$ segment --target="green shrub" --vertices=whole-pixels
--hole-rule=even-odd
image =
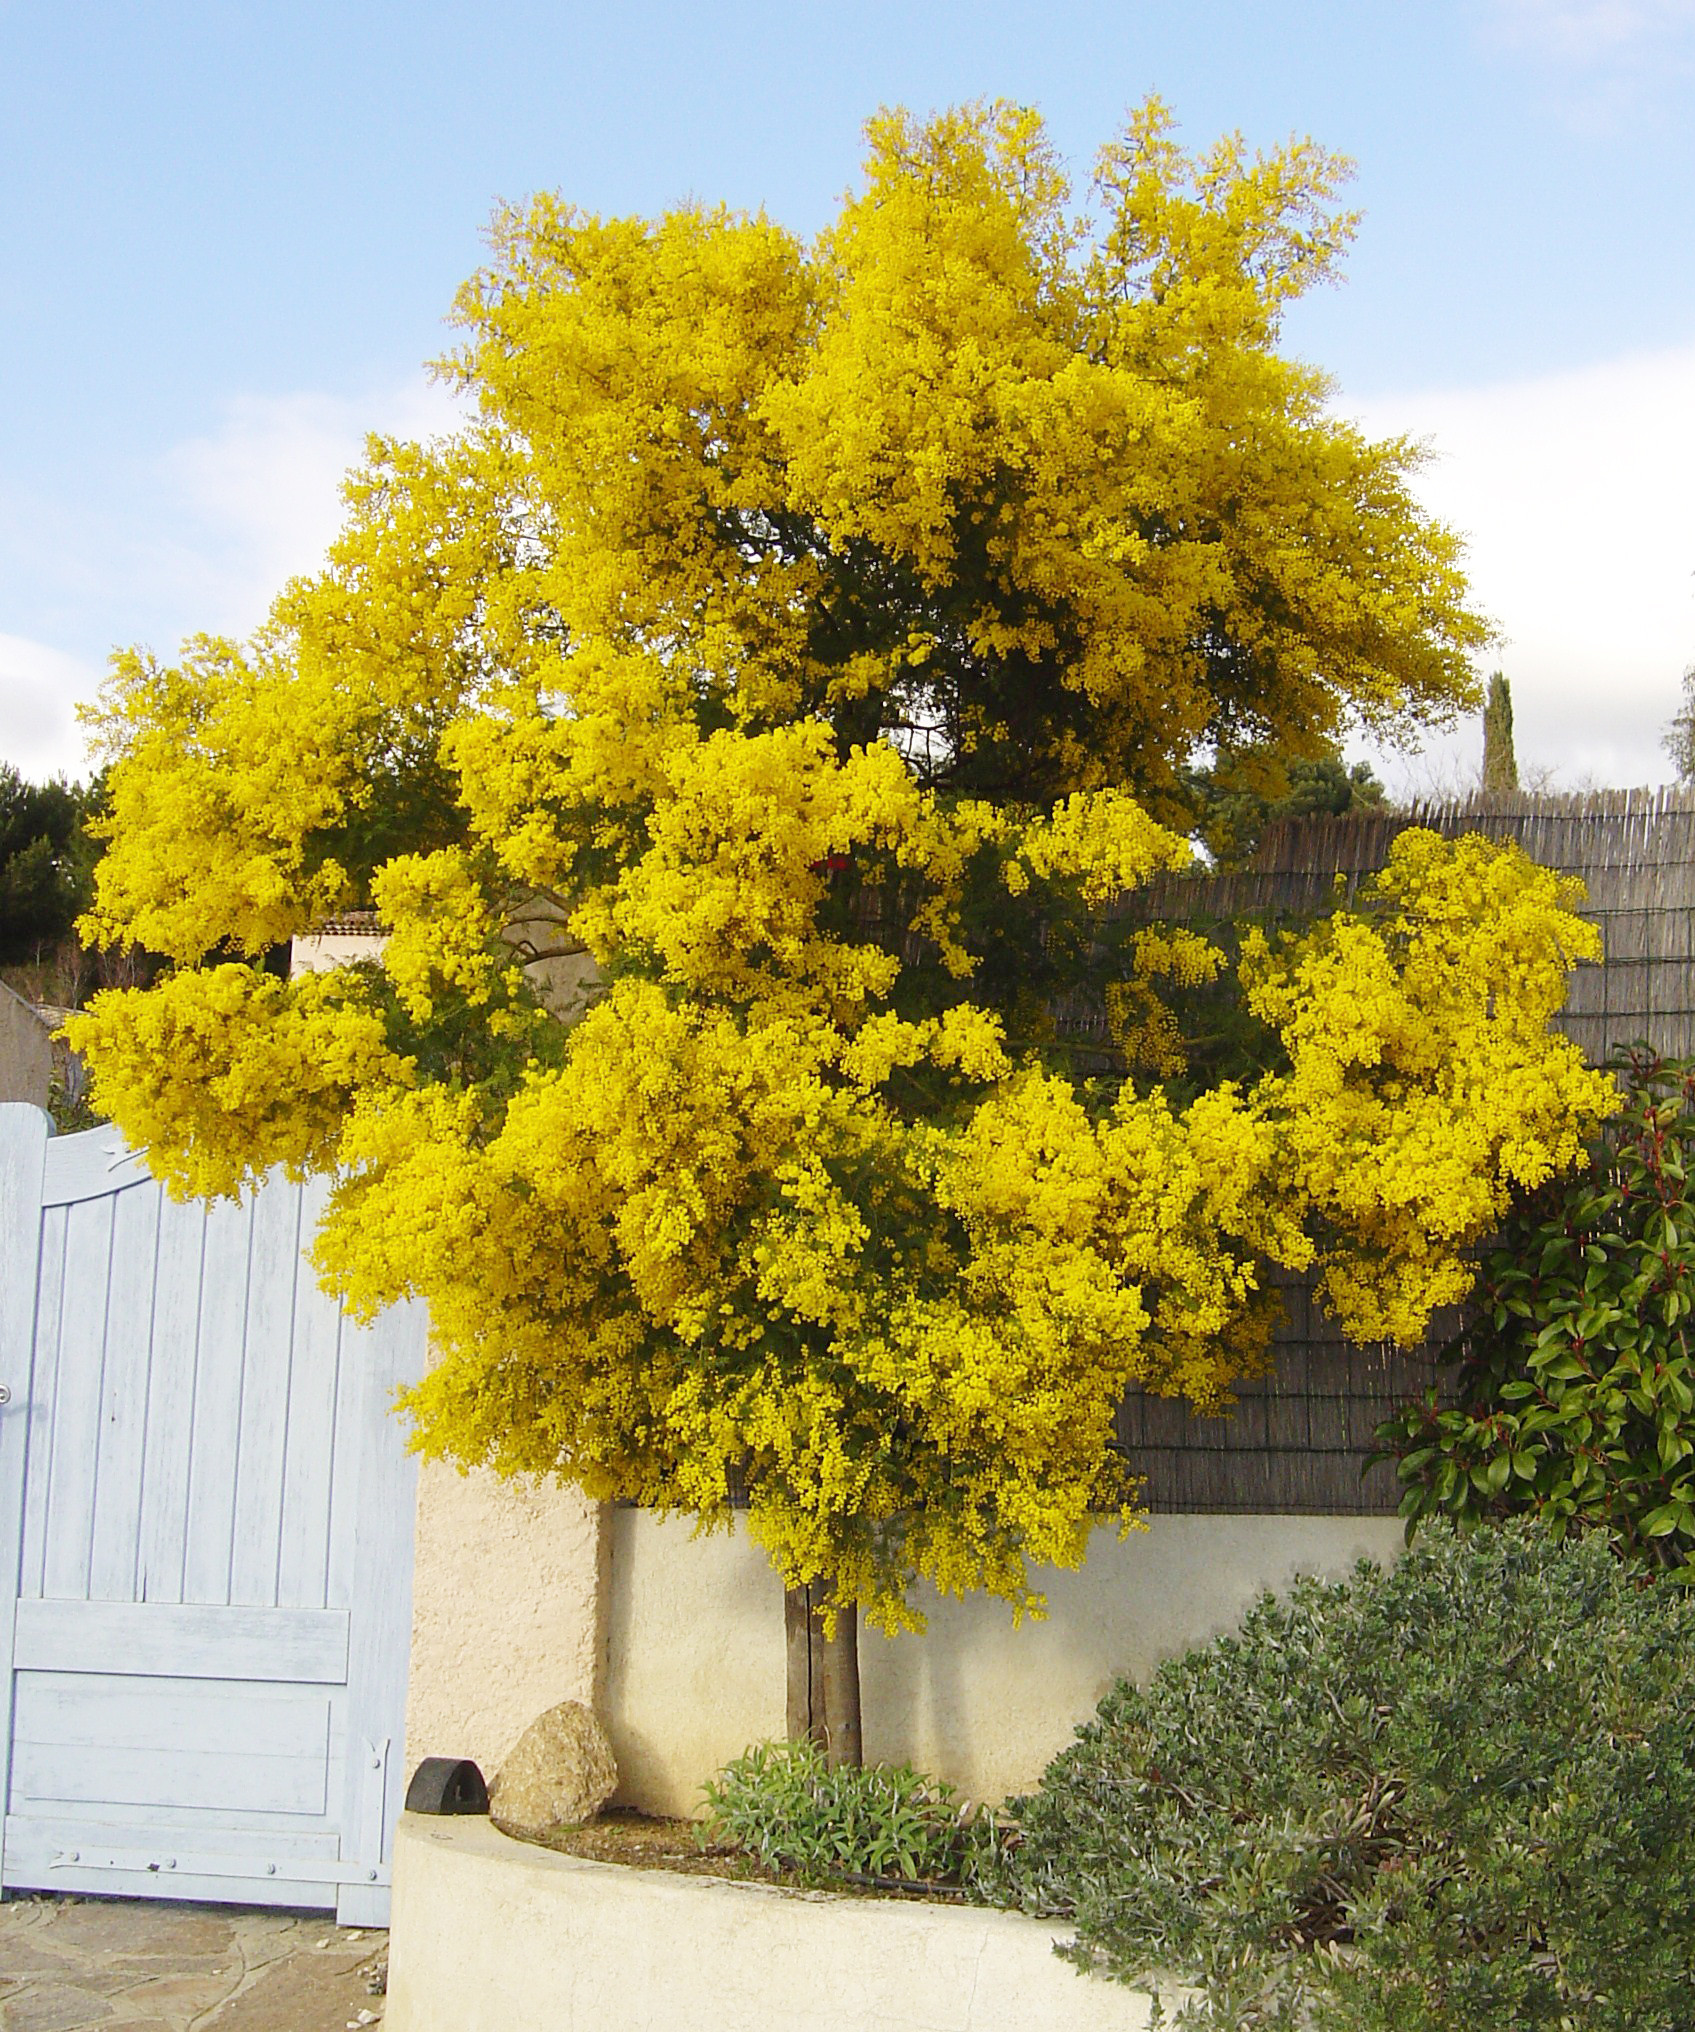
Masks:
[[[1235,1634],[1164,1664],[1144,1691],[1120,1682],[1029,1798],[1011,1802],[1012,1825],[977,1865],[977,1895],[1076,1922],[1072,1959],[1130,1981],[1156,1970],[1201,1984],[1208,1998],[1190,2020],[1223,2028],[1302,2027],[1314,2032],[1685,2032],[1695,2021],[1695,1599],[1622,1566],[1599,1533],[1559,1540],[1524,1520],[1463,1536],[1438,1524],[1389,1572],[1363,1564],[1346,1584],[1298,1583],[1286,1599],[1262,1598]]]
[[[1464,1524],[1531,1510],[1557,1532],[1575,1523],[1603,1527],[1620,1551],[1695,1575],[1695,1363],[1689,1336],[1695,1300],[1695,1062],[1663,1060],[1642,1047],[1621,1056],[1628,1097],[1581,1168],[1543,1188],[1514,1213],[1482,1264],[1475,1317],[1448,1355],[1455,1372],[1444,1403],[1435,1390],[1378,1429],[1379,1456],[1396,1459],[1409,1528],[1443,1513]]]
[[[771,1868],[814,1880],[858,1875],[932,1882],[956,1880],[975,1837],[976,1814],[958,1803],[952,1788],[903,1766],[828,1769],[822,1752],[810,1742],[756,1744],[705,1786],[708,1837],[745,1850]]]

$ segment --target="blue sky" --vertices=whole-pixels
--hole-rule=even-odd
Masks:
[[[1234,127],[1262,145],[1305,133],[1356,158],[1364,225],[1343,286],[1297,308],[1287,343],[1337,376],[1339,406],[1376,428],[1432,435],[1429,499],[1471,534],[1478,592],[1506,629],[1523,752],[1565,782],[1650,780],[1665,773],[1657,742],[1695,640],[1695,0],[1473,0],[1473,4],[1191,4],[714,4],[648,0],[614,9],[530,1],[0,0],[0,754],[33,771],[77,763],[68,703],[94,687],[111,646],[136,639],[167,653],[192,628],[250,629],[287,573],[310,566],[335,526],[335,482],[368,428],[428,430],[446,416],[420,365],[450,340],[442,319],[495,201],[551,186],[593,210],[650,211],[691,196],[765,209],[803,232],[819,226],[856,173],[860,121],[881,102],[922,108],[997,93],[1037,103],[1080,172],[1134,100],[1159,90],[1194,144]],[[1476,744],[1472,731],[1392,771],[1413,786],[1458,779]]]

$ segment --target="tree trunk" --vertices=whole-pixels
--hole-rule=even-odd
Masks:
[[[830,1766],[860,1766],[863,1757],[857,1636],[857,1608],[838,1609],[834,1636],[826,1637],[820,1607],[829,1592],[827,1584],[820,1581],[785,1592],[785,1627],[787,1654],[787,1735],[791,1741],[810,1739],[821,1747]]]

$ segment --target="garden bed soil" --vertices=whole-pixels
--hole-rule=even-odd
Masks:
[[[759,1882],[792,1890],[821,1891],[849,1897],[889,1897],[930,1902],[960,1903],[963,1894],[954,1886],[802,1875],[770,1868],[744,1850],[703,1840],[702,1823],[686,1819],[651,1816],[629,1809],[611,1808],[579,1826],[562,1830],[537,1844],[577,1858],[640,1869]]]
[[[647,1815],[630,1809],[611,1808],[579,1826],[562,1829],[537,1844],[582,1859],[647,1869],[777,1883],[787,1881],[742,1850],[702,1841],[700,1823],[686,1819]]]

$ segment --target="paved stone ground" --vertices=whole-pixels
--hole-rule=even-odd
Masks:
[[[382,2017],[386,1933],[338,1928],[327,1916],[158,1902],[22,1895],[0,1904],[0,2032],[247,2032],[339,2032],[376,2026]]]

